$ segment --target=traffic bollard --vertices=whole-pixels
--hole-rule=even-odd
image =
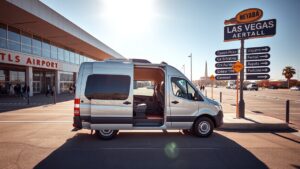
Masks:
[[[222,92],[220,92],[220,103],[222,103]]]
[[[290,110],[289,112],[290,108],[290,102],[288,99],[286,102],[286,123],[289,123],[289,118]]]

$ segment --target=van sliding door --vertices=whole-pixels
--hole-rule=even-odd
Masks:
[[[91,101],[91,128],[99,130],[100,129],[128,129],[132,128],[133,118],[133,64],[115,63],[93,63],[93,74],[89,75],[87,82],[87,86],[91,86],[90,88],[86,88],[85,94]]]

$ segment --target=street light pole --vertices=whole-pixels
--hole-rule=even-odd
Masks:
[[[190,57],[191,59],[191,63],[190,61],[191,67],[191,83],[192,81],[192,53],[187,57]]]

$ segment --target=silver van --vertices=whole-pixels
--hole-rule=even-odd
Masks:
[[[214,129],[223,124],[223,114],[221,105],[217,102],[206,97],[179,71],[175,68],[165,63],[159,64],[144,63],[127,60],[108,60],[99,62],[88,62],[81,64],[76,85],[76,90],[74,103],[74,121],[73,125],[75,130],[84,129],[95,130],[97,135],[101,138],[106,139],[110,139],[114,137],[120,129],[145,130],[153,130],[180,129],[186,134],[192,134],[199,137],[206,137],[210,136]]]

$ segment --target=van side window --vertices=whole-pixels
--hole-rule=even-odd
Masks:
[[[171,82],[173,93],[175,96],[183,98],[190,100],[203,100],[197,93],[193,87],[184,79],[173,77],[171,78]]]
[[[130,76],[124,75],[110,75],[92,74],[94,75],[89,75],[87,79],[85,91],[85,96],[89,99],[110,100],[126,100],[128,97],[130,89]]]

